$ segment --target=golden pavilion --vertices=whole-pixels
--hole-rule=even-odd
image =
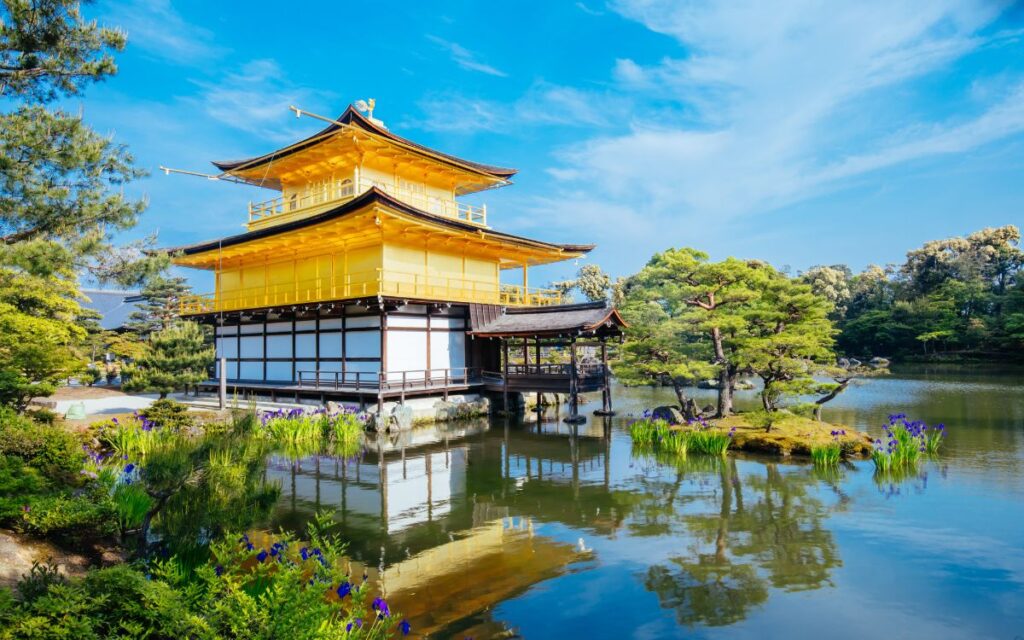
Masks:
[[[557,292],[529,286],[529,267],[584,257],[594,245],[550,243],[494,230],[488,208],[460,202],[459,197],[510,184],[516,170],[460,159],[397,136],[376,119],[351,107],[315,135],[258,157],[212,163],[221,171],[217,178],[275,190],[279,196],[249,206],[245,233],[172,249],[175,264],[214,272],[215,292],[182,300],[181,315],[215,325],[218,364],[210,385],[224,377],[236,392],[365,401],[405,403],[406,397],[502,392],[504,397],[526,389],[572,393],[603,388],[610,411],[606,363],[577,363],[576,345],[589,340],[605,354],[604,340],[620,334],[621,318],[604,304],[566,305]],[[570,364],[541,364],[541,346],[569,347]],[[521,284],[503,284],[500,274],[514,269]]]

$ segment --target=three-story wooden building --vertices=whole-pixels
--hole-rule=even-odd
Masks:
[[[373,399],[380,407],[388,399],[508,388],[510,357],[502,357],[512,339],[575,345],[577,339],[616,336],[621,321],[615,312],[600,305],[562,307],[558,292],[530,287],[530,267],[584,256],[594,245],[552,243],[497,231],[490,226],[486,207],[459,202],[458,197],[509,184],[515,170],[472,162],[433,150],[391,133],[382,123],[351,108],[311,137],[261,156],[238,161],[216,162],[222,177],[278,191],[280,195],[265,202],[250,204],[246,232],[172,250],[177,265],[214,271],[215,291],[183,300],[182,314],[215,325],[218,363],[224,362],[226,379],[238,390],[276,395]],[[558,379],[578,389],[606,387],[607,370],[602,367],[601,384],[576,365],[532,373]],[[515,336],[487,331],[514,309],[518,311]],[[532,312],[544,311],[541,332],[530,332]],[[501,273],[516,269],[518,284],[502,283]],[[516,351],[525,354],[521,366],[529,366],[528,350]],[[570,324],[551,321],[564,315]]]

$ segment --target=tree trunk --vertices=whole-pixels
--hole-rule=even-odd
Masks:
[[[732,413],[733,395],[733,388],[735,380],[735,372],[726,359],[721,331],[718,327],[712,327],[711,335],[716,363],[721,367],[718,377],[718,398],[716,416],[720,418],[726,417]]]
[[[148,535],[152,521],[159,512],[165,505],[171,494],[169,493],[162,493],[159,497],[155,505],[147,511],[140,529],[138,545],[138,551],[139,555],[145,555],[148,545]]]
[[[733,394],[736,377],[736,373],[731,366],[723,365],[718,376],[718,392],[716,417],[721,418],[725,418],[732,414],[733,410]]]
[[[673,378],[673,388],[679,403],[680,410],[685,418],[688,420],[696,419],[700,415],[700,411],[693,399],[687,397],[683,390],[682,384]]]
[[[832,400],[844,391],[852,381],[853,377],[835,381],[840,385],[824,396],[815,401],[814,418],[818,421],[822,421],[821,414],[823,405]]]

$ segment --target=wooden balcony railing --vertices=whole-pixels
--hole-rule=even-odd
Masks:
[[[339,204],[352,199],[375,186],[398,199],[426,212],[485,227],[487,226],[487,205],[475,206],[434,196],[391,183],[362,179],[355,181],[348,179],[325,184],[301,194],[284,195],[262,202],[249,204],[249,230],[269,226],[295,218],[301,218],[314,209],[331,204]]]
[[[464,386],[482,382],[482,377],[479,368],[455,368],[412,370],[380,372],[337,372],[314,370],[301,370],[297,372],[298,387],[331,390],[375,391],[407,391]]]
[[[219,295],[211,294],[196,294],[182,297],[179,304],[180,315],[189,315],[368,297],[382,296],[451,302],[494,304],[506,306],[543,306],[561,303],[562,299],[558,291],[543,289],[525,289],[518,285],[499,285],[492,281],[481,281],[462,278],[379,269],[330,277],[311,279],[282,284],[266,284],[262,286],[225,291]]]

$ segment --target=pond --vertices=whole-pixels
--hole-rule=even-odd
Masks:
[[[1020,372],[916,368],[854,387],[827,407],[824,418],[878,434],[890,412],[948,426],[949,434],[942,456],[903,481],[876,481],[871,461],[854,463],[833,474],[820,474],[804,461],[731,456],[724,461],[692,455],[684,462],[665,464],[633,452],[626,428],[629,414],[673,400],[670,390],[616,388],[617,418],[591,418],[574,432],[553,414],[508,425],[502,419],[415,431],[378,443],[359,460],[269,458],[266,475],[281,483],[281,495],[265,527],[300,530],[317,509],[334,509],[354,561],[364,565],[395,607],[408,615],[416,633],[437,637],[613,638],[730,637],[840,638],[874,636],[966,638],[1012,638],[1024,634],[1024,389]],[[755,405],[755,395],[741,392],[738,405]]]

